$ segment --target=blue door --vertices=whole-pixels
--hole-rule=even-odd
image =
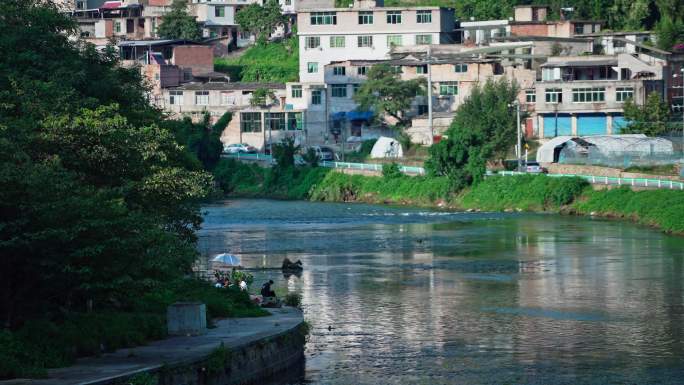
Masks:
[[[568,115],[561,115],[559,114],[556,119],[556,115],[544,115],[543,119],[544,131],[544,137],[567,136],[572,135],[572,130],[571,117]]]
[[[603,135],[607,135],[607,118],[605,114],[584,114],[577,117],[577,132],[579,136]]]

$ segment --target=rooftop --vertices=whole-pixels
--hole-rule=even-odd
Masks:
[[[430,6],[422,6],[418,7],[384,7],[362,8],[326,8],[306,9],[302,9],[297,12],[299,13],[326,12],[372,12],[395,11],[400,11],[423,10],[453,10],[453,8]]]
[[[285,83],[260,83],[238,82],[208,82],[204,83],[196,82],[190,82],[177,87],[172,87],[169,89],[178,90],[205,90],[234,91],[238,90],[253,91],[260,88],[275,89],[285,89]]]

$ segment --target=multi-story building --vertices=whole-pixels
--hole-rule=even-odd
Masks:
[[[547,63],[542,66],[542,79],[531,89],[527,90],[527,103],[533,105],[538,119],[538,136],[546,138],[564,135],[575,135],[580,136],[614,134],[620,133],[620,128],[624,125],[623,108],[625,102],[630,99],[639,104],[644,103],[646,96],[652,92],[657,92],[662,95],[664,91],[663,76],[664,61],[656,60],[650,63],[628,54],[605,56],[580,56],[550,57]]]
[[[378,60],[386,58],[392,47],[397,46],[449,43],[454,42],[454,10],[449,8],[429,7],[408,8],[404,7],[382,7],[376,1],[360,1],[356,0],[351,8],[304,9],[297,13],[297,22],[300,51],[300,81],[306,83],[317,82],[321,84],[324,80],[324,66],[332,62],[347,60]]]

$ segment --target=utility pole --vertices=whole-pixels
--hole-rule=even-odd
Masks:
[[[431,47],[432,46],[428,45],[427,50],[427,72],[428,104],[428,126],[430,133],[430,145],[434,144],[433,118],[432,95],[432,90],[431,67]]]

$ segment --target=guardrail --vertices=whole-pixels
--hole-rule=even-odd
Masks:
[[[319,163],[320,166],[325,167],[343,169],[361,170],[381,172],[384,164],[370,163],[355,163],[347,162],[327,161],[323,161]],[[424,175],[426,171],[421,167],[407,166],[399,165],[399,170],[403,173],[407,174],[411,174]]]
[[[646,187],[648,188],[671,189],[675,189],[684,190],[684,182],[660,179],[638,178],[631,178],[609,177],[589,175],[569,174],[545,174],[550,177],[578,177],[586,180],[592,184],[597,184],[621,186]],[[527,174],[523,172],[511,171],[500,171],[497,173],[492,175],[510,176]]]
[[[256,153],[242,153],[238,152],[233,154],[223,154],[220,156],[227,158],[243,159],[247,160],[262,161],[271,161],[273,156],[264,154]]]
[[[339,161],[322,161],[318,164],[323,167],[342,169],[363,170],[368,171],[381,172],[384,164],[368,163],[338,162]],[[256,154],[239,153],[235,154],[222,154],[222,157],[247,160],[271,162],[273,158],[269,155],[254,153]],[[426,170],[422,167],[408,166],[399,165],[400,172],[407,174],[424,175]]]

